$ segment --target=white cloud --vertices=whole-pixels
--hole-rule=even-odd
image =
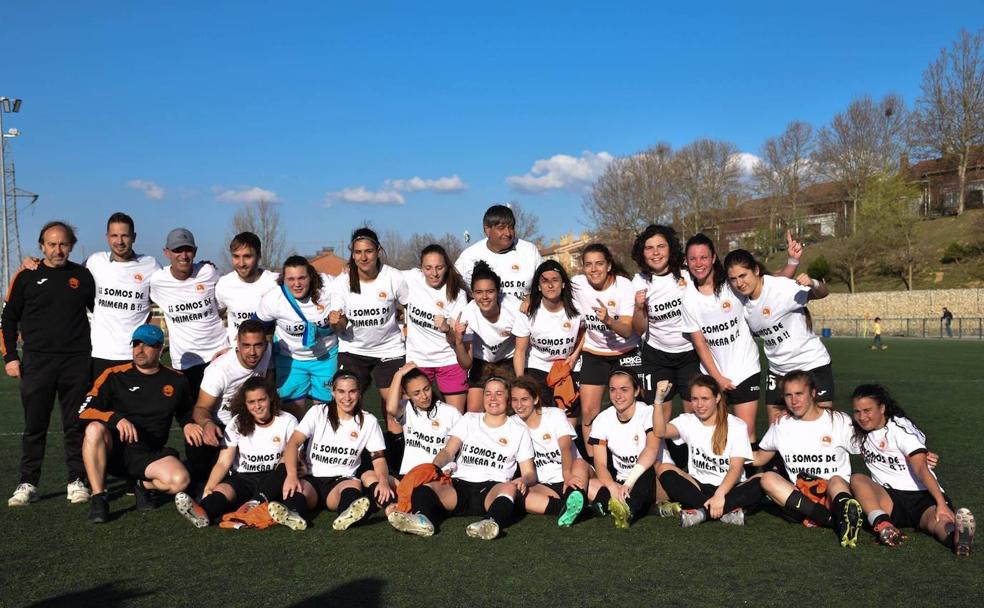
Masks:
[[[738,163],[741,169],[742,176],[750,177],[753,174],[755,166],[761,161],[760,157],[750,153],[745,152],[741,152],[735,155],[735,159]]]
[[[585,151],[578,157],[560,154],[547,159],[536,160],[529,172],[523,175],[506,177],[506,181],[513,189],[528,193],[539,193],[547,190],[562,189],[576,190],[588,186],[598,178],[613,159],[612,155],[603,151],[596,154],[590,151]]]
[[[281,202],[276,192],[253,186],[241,186],[234,188],[213,187],[213,191],[216,195],[218,201],[230,203],[255,203],[264,200],[273,203]]]
[[[389,179],[384,182],[385,189],[389,189],[404,192],[431,191],[446,193],[463,191],[467,188],[467,184],[456,174],[449,177],[442,177],[435,179],[425,179],[415,176],[409,179]]]
[[[127,182],[127,187],[131,189],[142,191],[147,198],[153,200],[160,200],[164,198],[166,191],[164,188],[154,182],[140,179],[135,179]]]
[[[377,191],[367,190],[364,186],[360,186],[353,188],[346,188],[340,191],[327,193],[326,199],[326,204],[329,205],[334,201],[338,201],[356,204],[369,205],[401,205],[405,203],[405,199],[398,191],[391,189],[385,189]]]

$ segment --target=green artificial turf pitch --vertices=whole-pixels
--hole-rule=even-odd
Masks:
[[[0,606],[213,606],[422,606],[715,606],[911,605],[984,606],[984,551],[960,561],[930,537],[909,531],[910,540],[899,550],[878,546],[867,532],[855,550],[841,548],[830,531],[789,524],[764,511],[751,515],[742,529],[715,523],[682,530],[677,521],[648,515],[627,531],[614,529],[610,519],[587,520],[570,529],[558,529],[552,517],[528,516],[508,528],[505,536],[491,543],[465,537],[469,517],[445,521],[435,536],[427,539],[398,534],[377,514],[344,533],[331,530],[332,514],[320,513],[305,533],[276,528],[264,531],[197,530],[179,516],[170,502],[149,513],[136,513],[132,497],[119,496],[110,503],[115,518],[104,526],[87,523],[88,505],[69,505],[64,497],[64,469],[57,414],[53,422],[40,492],[43,499],[27,508],[0,508]],[[870,351],[864,340],[838,339],[829,341],[837,384],[837,408],[848,409],[850,392],[859,382],[884,382],[929,438],[930,448],[940,453],[939,481],[959,506],[967,506],[984,519],[984,490],[980,464],[984,456],[984,342],[887,339],[886,351]],[[5,498],[17,482],[22,417],[16,383],[6,377],[0,383],[0,481]],[[764,413],[760,407],[759,436],[764,432]]]

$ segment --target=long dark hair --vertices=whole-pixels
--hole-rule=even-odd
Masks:
[[[625,268],[614,258],[610,250],[605,244],[599,243],[593,243],[585,247],[581,254],[582,263],[585,256],[589,253],[598,253],[602,254],[610,268],[608,275],[611,277],[621,276],[629,278],[629,275]]]
[[[340,371],[334,377],[332,381],[333,390],[341,380],[348,379],[355,382],[359,397],[353,412],[353,417],[357,421],[357,425],[361,428],[364,421],[364,416],[361,399],[362,394],[358,377],[350,372]],[[340,423],[337,403],[333,397],[326,405],[328,418],[333,431],[337,431]]]
[[[263,376],[252,376],[247,379],[234,394],[229,407],[231,415],[236,418],[236,430],[242,436],[250,436],[254,432],[256,423],[246,404],[246,392],[258,390],[264,390],[269,398],[271,420],[279,415],[282,409],[281,402],[278,392]]]
[[[360,294],[361,290],[358,269],[355,264],[352,252],[356,241],[361,240],[366,240],[372,243],[376,247],[377,253],[376,267],[378,272],[382,267],[382,261],[379,255],[382,250],[377,234],[369,227],[363,226],[353,231],[350,241],[350,256],[348,262],[348,272],[350,293]]]
[[[667,241],[669,249],[669,256],[668,267],[674,278],[678,279],[682,278],[681,270],[683,266],[684,258],[680,243],[675,230],[670,226],[651,224],[637,236],[633,244],[631,256],[639,268],[641,274],[648,280],[652,278],[652,271],[647,264],[644,253],[646,241],[659,234]]]
[[[401,379],[400,387],[404,394],[408,394],[408,386],[411,381],[419,378],[423,378],[430,384],[432,384],[431,401],[425,411],[428,418],[435,418],[437,411],[436,405],[438,401],[436,389],[433,385],[428,377],[418,368],[414,367],[407,371]],[[412,402],[409,405],[419,410]]]
[[[554,271],[559,273],[563,284],[561,298],[567,318],[571,319],[580,314],[573,301],[573,289],[568,274],[560,264],[554,260],[545,260],[538,266],[532,279],[529,306],[526,313],[529,318],[534,318],[541,305],[543,296],[539,288],[539,280],[545,272]]]
[[[770,274],[766,266],[754,257],[749,251],[742,249],[737,249],[729,252],[725,258],[724,263],[724,268],[729,269],[734,266],[741,266],[751,270],[760,276],[764,276]]]
[[[905,412],[883,385],[876,383],[872,384],[862,384],[855,388],[852,395],[852,401],[861,398],[869,398],[885,408],[884,414],[887,425],[894,422],[904,431],[914,435],[924,442],[926,436],[912,423],[911,430],[897,423],[896,418],[908,418]],[[852,416],[853,437],[857,445],[862,445],[869,432],[864,430]]]
[[[422,263],[425,256],[431,254],[437,254],[441,256],[446,267],[446,272],[444,280],[444,285],[447,298],[449,302],[456,300],[463,287],[464,282],[443,246],[439,244],[431,244],[423,248],[420,255],[420,262]]]
[[[321,275],[313,266],[306,257],[298,255],[292,255],[285,260],[278,281],[279,286],[284,286],[284,278],[286,269],[290,267],[305,267],[310,279],[309,291],[308,294],[314,304],[320,301],[321,291],[324,287]]]
[[[686,243],[684,250],[685,256],[691,246],[706,246],[709,250],[714,259],[712,267],[712,278],[715,295],[720,295],[720,291],[727,278],[723,265],[719,257],[717,256],[713,241],[701,232],[691,237]],[[696,280],[693,280],[694,287],[697,288]],[[694,278],[691,271],[691,278]]]
[[[710,375],[700,374],[690,379],[689,388],[690,392],[696,387],[703,387],[709,389],[718,401],[715,408],[714,421],[715,425],[712,437],[712,449],[715,455],[722,455],[727,444],[728,434],[728,404],[724,394],[718,382]]]

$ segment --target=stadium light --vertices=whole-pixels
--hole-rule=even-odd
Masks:
[[[10,132],[4,132],[3,123],[4,113],[18,113],[22,103],[21,99],[0,96],[0,136],[0,173],[0,206],[2,206],[2,226],[3,234],[2,238],[3,248],[3,285],[5,290],[9,285],[9,254],[7,216],[7,194],[6,167],[4,154],[5,140],[19,135],[19,131],[11,128]]]

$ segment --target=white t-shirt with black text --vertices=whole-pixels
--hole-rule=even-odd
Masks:
[[[332,287],[334,291],[331,309],[343,311],[348,319],[348,325],[339,335],[339,351],[382,359],[402,357],[405,352],[404,337],[397,319],[397,304],[406,299],[407,287],[402,272],[384,264],[372,282],[360,282],[360,293],[352,293],[348,273],[344,272],[335,278]]]
[[[360,464],[363,449],[373,452],[386,451],[382,431],[375,416],[368,412],[363,412],[364,420],[360,427],[355,417],[345,420],[340,420],[337,430],[332,429],[328,416],[328,405],[314,405],[304,416],[295,430],[308,438],[306,454],[310,474],[316,477],[350,477],[354,476]]]
[[[438,400],[430,412],[419,410],[406,401],[404,416],[397,421],[403,426],[404,442],[404,452],[399,472],[402,476],[418,465],[432,462],[434,458],[444,447],[451,430],[460,419],[462,415],[456,408]]]
[[[580,457],[573,443],[576,433],[563,410],[553,407],[545,407],[540,410],[541,418],[537,428],[531,428],[517,414],[511,417],[528,428],[532,441],[534,453],[534,461],[539,482],[546,484],[563,482],[562,452],[559,440],[562,436],[569,436],[572,442],[570,446],[572,460]]]
[[[518,238],[513,248],[501,253],[496,253],[489,249],[485,238],[465,249],[455,263],[455,267],[463,278],[465,285],[470,285],[475,263],[480,260],[484,260],[501,279],[501,291],[513,300],[522,301],[530,292],[532,280],[536,270],[543,260],[539,251],[533,243]]]
[[[586,331],[584,350],[597,355],[607,356],[623,354],[636,348],[640,340],[639,336],[635,335],[628,339],[622,337],[599,320],[593,309],[599,307],[599,300],[608,311],[608,315],[616,320],[625,319],[631,320],[635,305],[635,291],[631,280],[618,275],[611,285],[600,291],[594,289],[585,275],[579,274],[572,278],[575,305],[585,319]]]
[[[276,323],[274,343],[278,353],[296,360],[311,360],[325,358],[337,345],[337,336],[330,326],[329,321],[330,306],[332,298],[330,286],[332,278],[327,275],[322,274],[323,285],[317,301],[310,297],[304,298],[296,301],[307,322],[318,325],[317,337],[313,346],[306,348],[303,344],[305,322],[296,313],[280,287],[268,291],[262,296],[257,311],[257,317],[262,321]]]
[[[492,363],[512,357],[515,351],[515,339],[512,332],[517,317],[523,314],[519,310],[519,304],[517,300],[506,298],[500,298],[500,314],[495,322],[490,322],[482,313],[475,301],[469,302],[465,307],[460,321],[468,324],[463,340],[471,342],[473,358]]]
[[[235,416],[226,428],[224,442],[226,447],[237,446],[237,458],[231,471],[239,473],[258,473],[273,470],[279,464],[284,449],[297,424],[296,417],[286,412],[281,412],[265,426],[255,425],[253,433],[247,437],[238,433]]]
[[[884,487],[905,491],[927,491],[926,486],[908,465],[907,457],[917,454],[927,452],[925,435],[906,417],[894,417],[889,419],[883,428],[869,432],[860,445],[856,441],[852,445],[852,453],[861,453],[873,480]],[[935,478],[935,472],[930,468],[930,472]]]
[[[851,474],[850,453],[853,432],[851,418],[842,412],[822,409],[820,417],[809,422],[784,414],[773,423],[759,443],[760,449],[779,453],[786,467],[790,481],[795,483],[798,472],[827,480],[836,475],[848,482]]]
[[[761,372],[758,349],[744,316],[744,308],[742,302],[734,294],[728,284],[723,284],[718,295],[706,295],[691,287],[686,290],[683,301],[683,331],[690,333],[701,331],[719,371],[736,385],[753,375],[758,376]],[[701,363],[701,371],[706,374],[706,369]]]
[[[596,445],[604,442],[614,468],[614,478],[620,483],[625,481],[637,462],[639,456],[645,447],[647,434],[652,432],[653,406],[636,401],[634,414],[627,422],[619,421],[616,407],[608,407],[599,414],[593,422],[589,442]],[[658,463],[663,460],[665,448],[661,445],[659,451]]]
[[[692,343],[685,337],[682,319],[683,297],[687,290],[693,289],[688,274],[684,272],[679,279],[668,273],[664,275],[650,275],[648,279],[641,273],[637,273],[631,282],[635,291],[646,290],[648,321],[647,344],[657,350],[667,353],[681,353],[693,350]]]
[[[455,300],[449,302],[445,286],[435,289],[429,286],[422,272],[418,268],[403,272],[408,289],[404,303],[407,327],[406,348],[406,360],[414,362],[421,367],[441,367],[457,364],[457,358],[444,333],[440,332],[435,324],[435,317],[439,315],[444,316],[450,325],[454,323],[459,312],[464,310],[467,301],[464,289],[460,290]]]
[[[215,359],[205,368],[201,384],[200,390],[219,400],[218,407],[212,414],[224,425],[228,425],[232,416],[229,407],[234,396],[245,381],[251,377],[262,377],[266,375],[271,357],[271,349],[267,348],[256,367],[251,369],[243,365],[238,356],[238,352],[233,348]]]
[[[525,426],[508,417],[500,427],[489,427],[484,421],[485,414],[474,412],[464,414],[452,429],[450,434],[462,440],[462,446],[457,458],[457,468],[451,477],[471,482],[507,482],[515,477],[518,463],[533,459],[534,453],[529,431]]]
[[[256,312],[261,298],[267,291],[277,288],[278,274],[267,270],[262,270],[260,276],[253,282],[249,283],[242,280],[235,271],[222,276],[218,281],[216,287],[216,298],[220,310],[226,310],[226,327],[229,344],[236,345],[238,330],[243,321],[256,317]]]
[[[579,314],[570,319],[563,308],[553,313],[541,306],[532,319],[522,312],[517,315],[513,328],[514,337],[529,337],[529,350],[525,367],[549,372],[554,362],[568,358],[575,349],[580,330],[583,325],[583,317]]]
[[[111,360],[128,360],[132,358],[131,336],[136,327],[147,322],[151,308],[150,287],[150,278],[160,267],[155,258],[148,255],[134,254],[132,259],[125,261],[114,261],[110,252],[96,252],[89,256],[84,265],[92,274],[96,288],[96,294],[91,323],[92,357]]]
[[[752,458],[752,451],[747,432],[747,425],[739,418],[730,414],[727,417],[728,430],[726,444],[721,454],[716,454],[713,449],[713,434],[716,427],[703,424],[699,417],[692,413],[684,413],[668,422],[676,428],[681,438],[673,442],[678,444],[686,443],[688,447],[688,473],[699,482],[716,486],[720,486],[729,471],[731,458],[740,457],[750,462]],[[739,482],[745,479],[743,469]]]
[[[172,366],[179,370],[208,363],[216,352],[228,346],[225,329],[218,314],[215,289],[219,276],[217,269],[211,263],[198,262],[193,265],[192,273],[187,279],[179,280],[174,277],[170,265],[156,271],[150,276],[151,298],[160,308],[167,323],[170,354]]]

